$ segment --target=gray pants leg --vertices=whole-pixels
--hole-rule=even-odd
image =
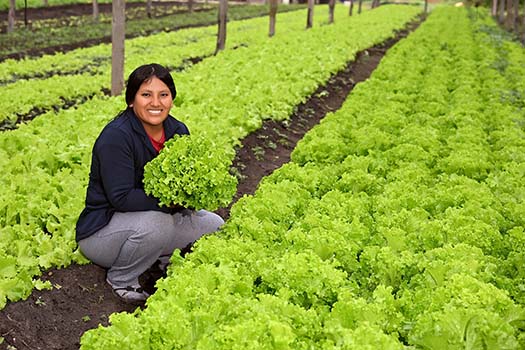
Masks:
[[[137,285],[139,276],[149,268],[160,256],[172,254],[175,249],[181,249],[194,242],[205,234],[216,231],[224,222],[220,216],[204,210],[188,212],[184,216],[180,212],[173,215],[156,211],[132,212],[118,212],[114,214],[108,225],[89,237],[78,242],[81,252],[95,264],[108,268],[107,278],[115,288]]]

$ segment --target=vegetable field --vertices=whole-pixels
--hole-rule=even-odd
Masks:
[[[221,231],[200,240],[190,254],[173,256],[167,277],[159,280],[145,306],[135,309],[115,302],[104,282],[103,270],[89,265],[76,249],[73,227],[83,204],[91,147],[100,130],[123,106],[122,98],[105,96],[110,69],[107,59],[111,48],[104,44],[52,56],[0,63],[3,96],[0,119],[9,120],[14,129],[0,133],[0,228],[0,348],[31,349],[40,337],[48,349],[302,349],[525,349],[525,78],[525,51],[500,29],[483,8],[437,7],[424,19],[418,6],[385,5],[348,17],[347,8],[338,5],[334,24],[320,17],[328,8],[318,5],[313,29],[304,30],[306,10],[279,13],[276,36],[267,38],[267,17],[229,22],[228,49],[213,56],[215,27],[199,27],[127,40],[126,74],[141,63],[154,61],[171,67],[179,93],[172,114],[186,123],[193,134],[202,135],[225,154],[240,182],[234,206],[217,210],[228,218]],[[73,317],[25,337],[21,330],[37,327],[17,316],[55,308],[67,310],[69,300],[106,307],[104,314],[78,307]],[[371,62],[376,51],[408,29],[413,31],[390,48],[366,81],[343,73]],[[70,343],[61,342],[63,328],[71,330]],[[258,171],[265,176],[260,183],[247,177]],[[271,151],[288,148],[272,158]],[[303,132],[321,119],[303,138]],[[17,124],[25,116],[33,121]],[[153,53],[147,47],[163,47]]]

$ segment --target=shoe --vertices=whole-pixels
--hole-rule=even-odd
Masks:
[[[150,294],[145,291],[140,285],[136,285],[124,287],[119,287],[115,288],[108,279],[106,279],[107,283],[112,287],[112,291],[114,295],[124,302],[129,304],[138,305],[142,305],[150,295]]]

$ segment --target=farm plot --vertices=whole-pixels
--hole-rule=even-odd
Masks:
[[[123,303],[113,296],[109,287],[105,282],[105,270],[89,263],[88,265],[74,265],[64,269],[51,269],[44,274],[43,278],[60,287],[49,291],[34,291],[27,300],[9,304],[0,313],[0,334],[6,334],[5,343],[20,348],[20,343],[28,347],[67,350],[78,349],[80,336],[87,330],[96,327],[100,324],[107,325],[109,315],[114,312],[133,311],[134,307]],[[350,62],[344,70],[331,77],[327,84],[319,87],[304,104],[299,105],[291,118],[283,122],[265,121],[262,127],[242,140],[242,146],[238,151],[233,165],[240,173],[236,197],[231,204],[244,195],[253,193],[261,178],[288,161],[291,151],[299,139],[329,111],[337,110],[355,84],[366,79],[379,62],[385,51],[401,38],[407,35],[408,31],[398,32],[395,38],[359,53],[355,62]],[[155,289],[153,284],[157,277],[146,271],[141,282],[150,293],[154,293]],[[217,212],[227,220],[229,214],[229,208],[222,208]],[[417,21],[409,29],[418,25]]]
[[[109,91],[111,79],[111,44],[103,44],[54,55],[47,55],[41,58],[18,60],[6,60],[0,64],[0,83],[7,98],[0,100],[0,123],[3,122],[4,128],[14,128],[17,121],[29,120],[50,110],[56,111],[78,105],[95,96],[104,96]],[[192,63],[213,55],[216,41],[216,26],[208,26],[182,30],[172,33],[164,33],[127,40],[126,45],[126,76],[138,65],[153,59],[175,71],[187,69]],[[244,21],[233,21],[229,27],[228,48],[253,45],[265,38],[267,20],[261,17]],[[288,33],[302,30],[304,13],[302,11],[295,13],[283,13],[278,15],[283,22],[281,30]],[[148,47],[163,47],[152,55]],[[18,98],[8,98],[15,95]]]
[[[26,29],[23,24],[19,24],[13,32],[5,34],[6,22],[0,24],[0,32],[5,32],[0,38],[0,60],[11,58],[18,59],[25,57],[69,51],[81,47],[87,47],[104,43],[111,43],[111,2],[108,7],[101,5],[101,14],[98,21],[93,21],[92,15],[84,16],[65,16],[61,12],[57,16],[46,19],[32,21]],[[195,4],[193,11],[189,14],[187,3],[172,3],[163,1],[162,3],[155,3],[150,14],[151,18],[146,13],[145,3],[128,3],[126,7],[126,35],[127,39],[163,32],[170,32],[185,28],[208,25],[216,23],[217,5]],[[228,13],[230,21],[267,15],[268,11],[267,6],[239,4],[230,6]],[[304,5],[288,5],[279,7],[279,12],[293,11],[304,7]],[[45,12],[53,10],[46,8],[32,11],[38,16],[46,16]],[[8,18],[5,12],[1,19]],[[185,10],[180,10],[182,5]],[[57,9],[54,9],[56,15]]]
[[[525,312],[523,263],[525,251],[523,220],[524,119],[522,101],[508,97],[523,93],[524,63],[524,49],[504,39],[484,13],[448,7],[436,10],[418,30],[393,48],[368,82],[358,85],[342,108],[324,119],[299,144],[292,155],[292,162],[265,179],[253,196],[244,197],[233,206],[230,219],[220,233],[198,241],[195,251],[184,259],[174,256],[167,278],[158,282],[158,291],[147,301],[147,309],[130,314],[114,314],[110,320],[112,325],[87,332],[82,339],[82,349],[97,349],[111,346],[143,349],[176,348],[217,349],[312,349],[360,348],[377,349],[423,348],[428,349],[522,349],[525,345],[524,331]]]
[[[35,344],[35,346],[40,346],[39,339],[38,337],[41,337],[46,339],[46,344],[49,344],[49,346],[59,346],[56,344],[72,344],[70,343],[60,343],[57,339],[57,337],[62,337],[70,339],[74,339],[75,335],[67,333],[67,336],[63,334],[58,334],[54,331],[49,331],[49,333],[43,333],[42,330],[41,323],[37,326],[28,328],[32,334],[37,334],[37,338],[31,338],[37,342],[31,343],[30,342],[27,344]],[[2,328],[7,330],[1,334],[8,334],[9,337],[17,335],[18,343],[15,344],[26,344],[23,339],[29,340],[23,334],[13,330],[12,326],[17,322],[13,323],[14,319],[10,318],[11,313],[6,312],[2,317],[5,321],[5,323],[1,322],[4,326],[10,328]],[[59,325],[58,326],[59,329],[66,329],[71,330],[77,327],[78,329],[78,322],[89,323],[95,322],[95,325],[98,319],[89,320],[88,318],[84,319],[86,315],[81,316],[76,319],[70,318],[68,314],[69,319],[68,317],[62,321],[66,322]],[[41,310],[51,306],[51,301],[49,305],[46,305],[44,300],[48,301],[50,299],[37,297],[38,298],[32,300],[37,302],[30,304],[26,304],[30,307],[28,308],[25,314],[29,313],[34,316],[36,314],[41,312]],[[49,121],[42,122],[46,119],[42,119],[38,118],[33,124],[23,127],[23,129],[32,130],[32,134],[37,135],[44,136],[46,133],[41,133],[38,128],[43,127],[43,125],[55,125],[61,129],[62,131],[67,129],[67,127],[59,127],[59,123],[55,124],[45,124],[49,122]],[[101,298],[105,297],[109,298],[107,294],[100,295],[100,294],[91,295],[90,290],[93,292],[92,288],[86,285],[82,285],[82,295],[86,295],[88,299],[96,296]],[[51,309],[55,315],[57,310],[63,310],[64,304],[68,303],[63,301],[56,299],[52,303],[56,306],[51,308]],[[71,299],[74,297],[78,297],[78,292],[75,288],[71,288],[70,292],[68,292],[72,294],[64,294],[66,299]],[[15,146],[14,144],[12,150],[14,151],[17,145],[22,149],[26,148],[25,144],[19,143]],[[54,286],[59,289],[61,283],[65,287],[67,282],[57,282]],[[8,133],[12,135],[17,135],[22,131],[18,130]],[[327,91],[319,91],[319,96],[326,96]],[[372,55],[370,52],[370,55],[365,52],[364,57],[369,57],[368,61]],[[89,270],[84,269],[79,273],[89,272]],[[50,327],[46,328],[51,330],[53,325],[54,324],[49,324]],[[91,305],[95,308],[96,299]],[[70,275],[73,280],[77,280],[75,276]],[[20,330],[21,323],[15,327]],[[11,338],[7,344],[14,344],[16,343],[11,343],[12,339]],[[67,281],[71,284],[74,284],[74,281]],[[42,315],[41,320],[47,318]],[[61,290],[56,289],[55,292],[59,292]],[[36,125],[40,125],[39,127],[35,129]],[[40,146],[44,146],[44,143],[41,143]],[[78,194],[83,198],[83,194]],[[59,347],[57,347],[63,349],[67,347]],[[348,84],[352,83],[351,79]],[[37,293],[37,295],[41,295],[43,294]],[[89,293],[88,297],[85,293]],[[108,312],[107,308],[104,312]],[[7,315],[7,318],[3,318],[3,317]],[[28,322],[27,318],[23,318]],[[103,318],[99,319],[103,322]],[[73,325],[77,322],[77,326]],[[74,114],[69,114],[70,117]],[[90,279],[87,277],[86,281]],[[63,121],[62,119],[57,122]],[[101,301],[99,298],[99,304]],[[12,303],[11,306],[15,306]],[[102,313],[100,316],[104,316]],[[70,321],[68,324],[68,318]],[[50,322],[44,322],[47,324]],[[94,119],[90,121],[93,122]],[[51,317],[50,314],[47,315]],[[108,303],[105,303],[106,306]],[[352,50],[349,52],[353,52]],[[80,286],[76,286],[77,288]],[[34,308],[36,305],[36,309]],[[46,334],[45,336],[42,334]],[[409,18],[410,16],[406,17]],[[372,52],[373,50],[369,51]],[[46,129],[39,129],[44,130]]]
[[[223,147],[232,148],[238,145],[240,139],[258,128],[264,119],[284,120],[301,101],[356,55],[358,51],[393,36],[393,30],[402,28],[405,23],[416,16],[418,8],[386,6],[376,10],[364,13],[355,19],[342,20],[331,26],[321,26],[292,36],[283,34],[252,47],[226,51],[222,54],[204,61],[188,70],[175,74],[179,90],[174,113],[187,124],[194,133],[206,135]],[[82,206],[87,179],[90,148],[103,125],[123,107],[120,99],[96,98],[74,109],[43,115],[15,131],[0,134],[0,148],[3,176],[0,181],[6,190],[1,194],[0,222],[2,226],[1,258],[6,268],[0,280],[0,304],[27,297],[33,288],[51,287],[47,284],[33,278],[49,267],[69,265],[72,261],[85,262],[76,249],[73,232],[74,224]],[[313,62],[323,62],[305,67],[300,60],[292,57],[308,58]],[[258,63],[259,74],[254,74],[253,63]],[[206,77],[214,76],[213,86]],[[291,61],[286,65],[281,63],[285,58]]]

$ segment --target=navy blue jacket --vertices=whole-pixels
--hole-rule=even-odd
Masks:
[[[169,213],[172,209],[165,207],[160,207],[158,200],[151,196],[146,195],[143,185],[144,166],[157,155],[140,121],[131,108],[127,108],[122,114],[106,125],[93,146],[91,167],[84,210],[80,214],[76,227],[76,240],[79,241],[93,234],[108,224],[115,212],[126,212],[155,210]],[[181,122],[170,116],[163,122],[166,140],[170,139],[176,134],[189,134],[187,127]]]

